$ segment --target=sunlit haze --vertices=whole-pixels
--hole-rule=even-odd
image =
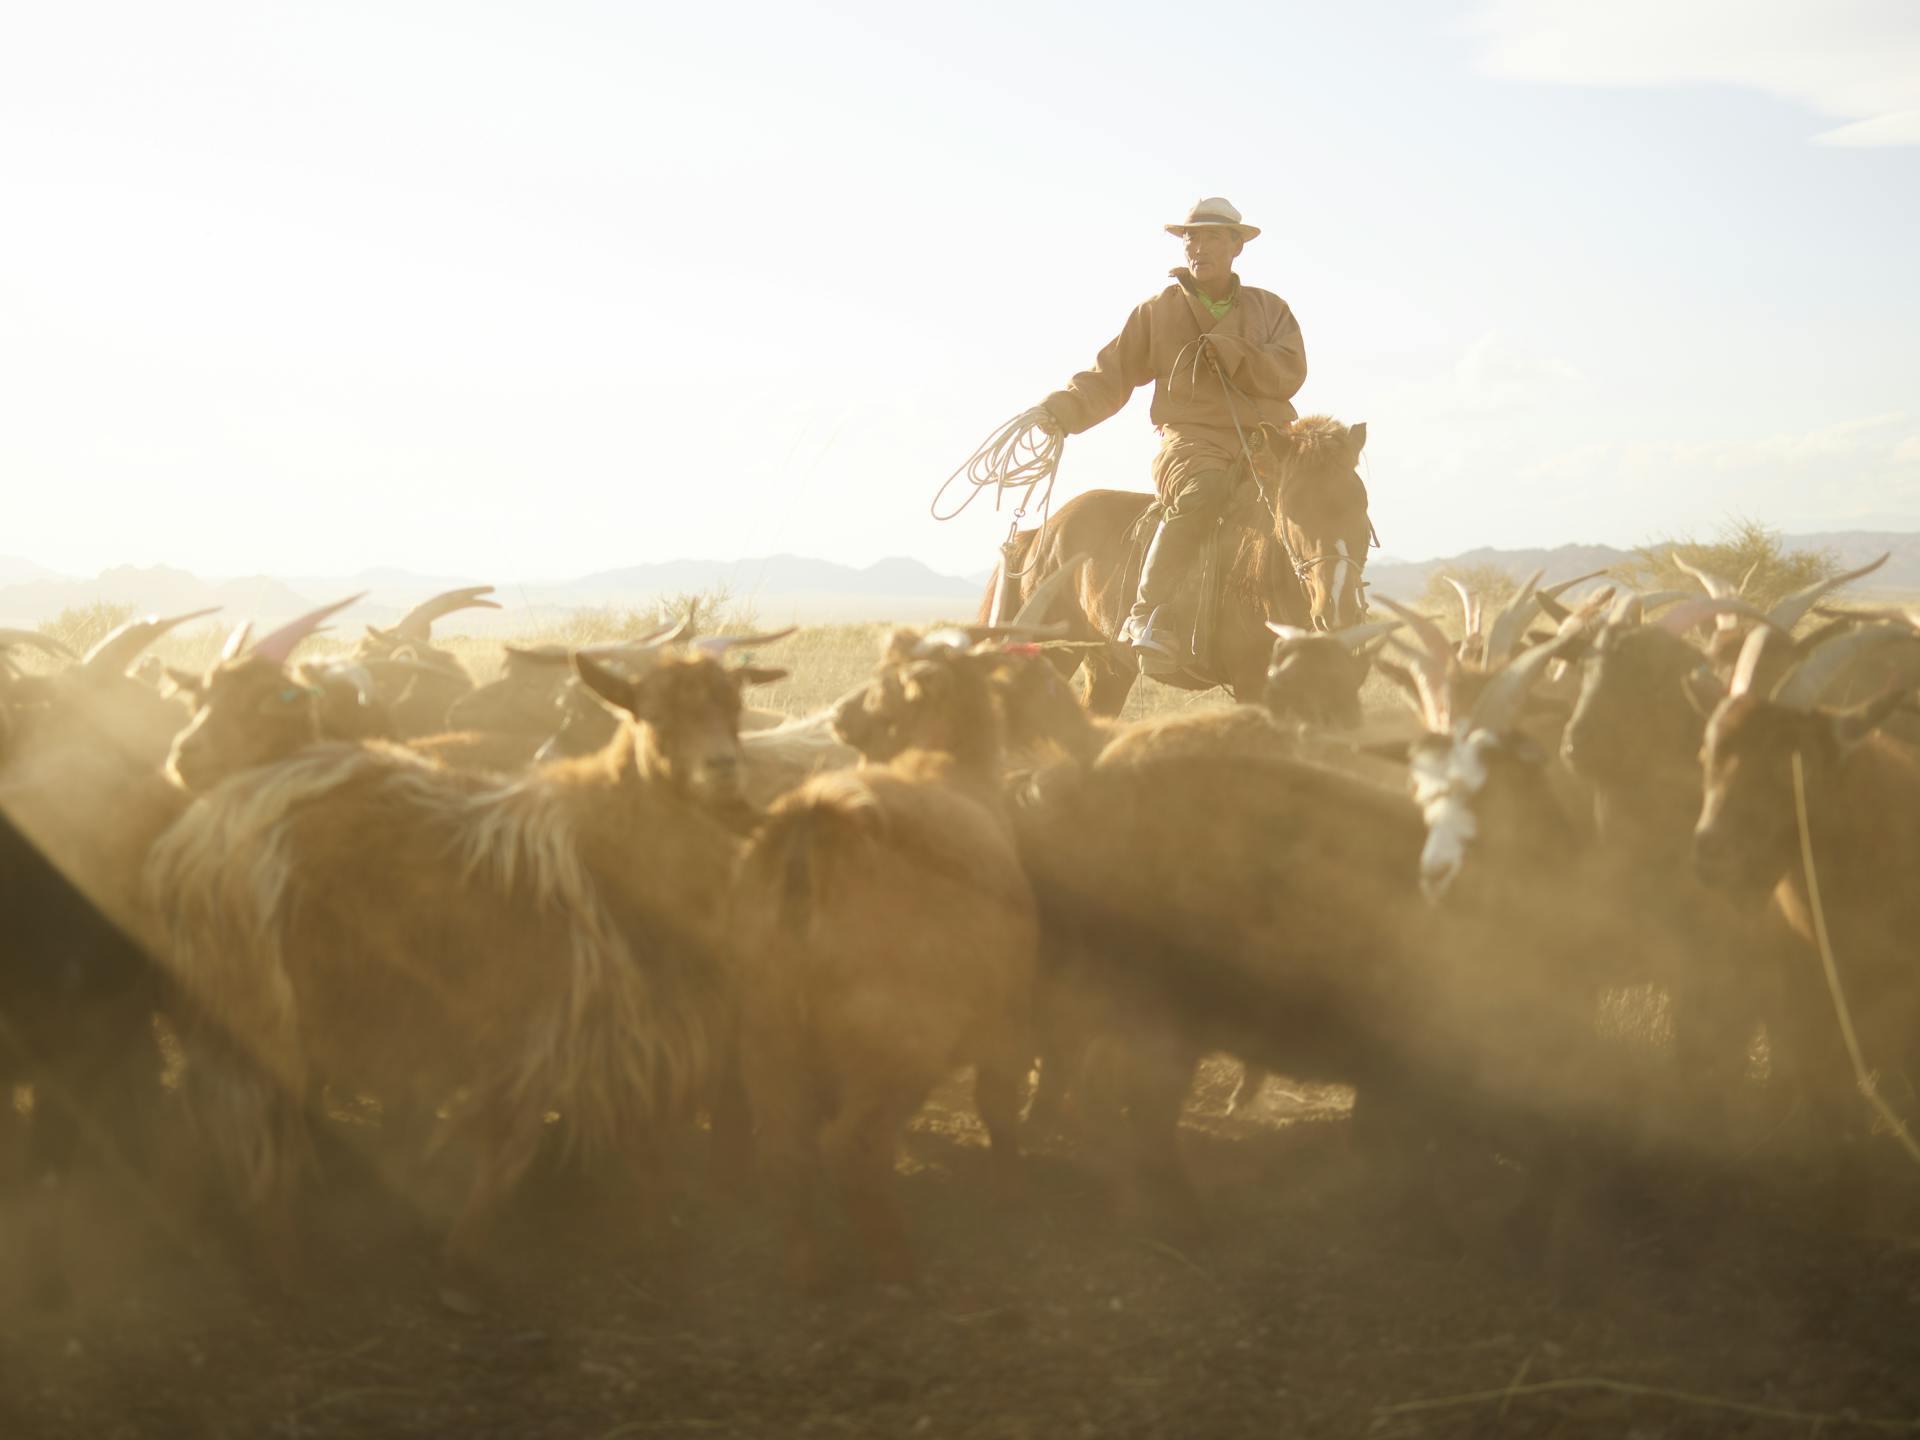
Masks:
[[[11,7],[0,34],[0,469],[9,503],[0,550],[73,574],[157,561],[210,573],[342,574],[374,564],[513,581],[661,560],[793,552],[853,563],[909,554],[947,572],[984,570],[1005,527],[982,506],[948,526],[928,519],[931,492],[989,431],[1082,368],[1181,257],[1163,228],[1200,195],[1225,194],[1264,232],[1239,259],[1241,277],[1288,299],[1302,322],[1311,369],[1300,408],[1368,422],[1373,512],[1387,552],[1415,559],[1484,544],[1632,543],[1750,516],[1790,531],[1920,526],[1920,7],[1883,0],[1213,6],[1195,29],[1167,7],[984,3],[957,8],[874,4],[76,3]],[[1119,417],[1067,443],[1059,496],[1106,485],[1145,489],[1153,439],[1144,391]]]

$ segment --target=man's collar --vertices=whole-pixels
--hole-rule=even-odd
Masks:
[[[1204,298],[1204,293],[1199,287],[1190,270],[1185,267],[1176,267],[1168,272],[1188,293],[1196,297]],[[1230,272],[1230,285],[1226,296],[1221,298],[1229,300],[1236,298],[1241,283],[1237,273]]]

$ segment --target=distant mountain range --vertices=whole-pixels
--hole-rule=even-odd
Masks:
[[[1435,572],[1491,565],[1520,579],[1538,569],[1545,571],[1543,582],[1549,584],[1598,570],[1609,569],[1637,558],[1634,551],[1595,545],[1567,545],[1549,549],[1477,549],[1454,556],[1414,563],[1381,556],[1367,566],[1367,577],[1373,593],[1404,601],[1420,597]],[[1843,531],[1784,536],[1782,541],[1791,550],[1828,550],[1844,568],[1856,568],[1887,552],[1891,557],[1883,568],[1861,583],[1854,593],[1864,596],[1920,593],[1920,534],[1864,531]]]
[[[493,596],[502,609],[464,611],[450,625],[469,633],[543,628],[582,608],[647,608],[682,595],[724,590],[767,622],[955,618],[972,614],[982,592],[982,581],[942,574],[914,559],[894,556],[860,568],[790,554],[735,561],[678,561],[634,566],[563,580],[500,585]],[[341,625],[388,624],[421,600],[448,589],[489,583],[485,576],[427,575],[383,566],[346,576],[203,578],[170,566],[116,567],[90,579],[60,576],[26,559],[0,556],[0,625],[36,626],[66,610],[101,603],[129,606],[141,613],[178,614],[219,605],[222,615],[265,623],[291,617],[335,599],[366,591],[366,599],[343,613]]]
[[[650,608],[675,597],[724,589],[769,623],[960,618],[972,614],[988,576],[945,575],[911,558],[893,557],[859,568],[790,554],[731,561],[679,560],[599,572],[567,580],[500,585],[494,596],[503,608],[462,612],[447,625],[466,634],[549,628],[580,608]],[[368,592],[365,600],[343,614],[341,625],[388,624],[426,597],[455,587],[488,583],[485,576],[433,576],[384,566],[345,576],[202,578],[171,566],[115,567],[90,580],[61,576],[27,559],[0,556],[0,625],[35,626],[67,609],[101,603],[128,606],[141,613],[177,614],[219,605],[222,618],[275,622],[352,593]],[[1377,556],[1366,572],[1376,594],[1405,600],[1419,597],[1435,570],[1491,565],[1519,577],[1539,567],[1548,583],[1624,563],[1633,552],[1606,546],[1567,545],[1540,549],[1477,549],[1455,556],[1417,562]],[[1845,530],[1783,537],[1791,549],[1829,549],[1844,566],[1857,566],[1888,550],[1893,558],[1856,593],[1866,596],[1920,593],[1920,534]]]

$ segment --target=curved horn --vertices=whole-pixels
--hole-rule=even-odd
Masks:
[[[480,585],[447,591],[422,602],[407,613],[393,629],[398,635],[424,643],[430,643],[432,624],[446,615],[467,608],[502,608],[498,602],[483,597],[492,593],[494,586]]]
[[[1570,610],[1566,610],[1563,618],[1558,622],[1557,633],[1562,636],[1570,637],[1586,629],[1614,599],[1615,587],[1611,584],[1596,589]]]
[[[1043,624],[1048,610],[1078,569],[1088,558],[1088,552],[1082,551],[1065,561],[1038,584],[1010,622],[1010,629],[1037,628]]]
[[[127,622],[112,631],[87,652],[80,663],[85,670],[93,674],[123,673],[144,650],[161,636],[182,624],[216,613],[222,607],[214,606],[172,617],[151,616]]]
[[[1446,581],[1457,593],[1462,603],[1463,627],[1462,643],[1480,634],[1482,618],[1482,602],[1455,576],[1447,575]]]
[[[1520,588],[1496,616],[1487,637],[1484,662],[1489,666],[1504,663],[1510,656],[1514,646],[1521,637],[1536,605],[1535,588],[1544,572],[1536,569],[1522,584]]]
[[[1451,693],[1450,678],[1453,654],[1445,636],[1431,619],[1383,595],[1380,602],[1404,621],[1421,641],[1421,648],[1404,647],[1411,658],[1414,677],[1420,692],[1422,719],[1434,731],[1445,731],[1449,726],[1451,715]]]
[[[1325,632],[1320,632],[1272,621],[1266,621],[1266,627],[1280,641],[1291,641],[1309,638]],[[1396,626],[1404,622],[1396,621],[1390,623]],[[1390,622],[1375,622],[1384,624]]]
[[[237,657],[243,650],[251,634],[252,628],[252,621],[242,621],[235,625],[223,645],[218,657],[221,662],[229,661]]]
[[[323,622],[338,612],[366,598],[365,591],[308,612],[265,636],[251,648],[250,656],[284,666],[296,646],[322,627]]]
[[[699,654],[718,658],[731,649],[768,644],[788,637],[797,632],[798,625],[791,625],[781,630],[758,634],[702,637],[691,642],[688,648]]]
[[[10,628],[0,628],[0,650],[20,646],[38,649],[51,656],[71,660],[75,658],[71,650],[55,638],[38,631]]]
[[[1527,696],[1565,643],[1563,637],[1556,636],[1529,648],[1491,677],[1471,709],[1467,723],[1467,729],[1485,729],[1498,734],[1509,733],[1518,719]]]
[[[1560,597],[1575,585],[1606,576],[1608,572],[1603,569],[1537,588],[1535,598],[1542,611],[1557,624],[1564,624],[1572,611],[1560,602]]]
[[[1749,634],[1740,651],[1727,687],[1728,698],[1737,698],[1750,692],[1763,653],[1778,632],[1761,625]]]
[[[1893,644],[1920,644],[1913,632],[1905,626],[1871,625],[1831,637],[1815,645],[1776,685],[1770,698],[1773,703],[1787,709],[1807,711],[1822,703],[1860,661]]]
[[[1691,564],[1677,551],[1670,551],[1670,558],[1675,567],[1696,580],[1702,587],[1709,598],[1716,599],[1736,598],[1742,589],[1717,574]]]
[[[1871,562],[1859,568],[1818,582],[1786,596],[1775,604],[1768,613],[1772,622],[1783,630],[1791,631],[1816,603],[1834,590],[1872,573],[1882,567],[1890,557],[1889,551]]]
[[[1574,586],[1589,580],[1604,578],[1608,575],[1608,571],[1604,569],[1584,574],[1573,578],[1538,588],[1538,595],[1557,601],[1563,594]]]

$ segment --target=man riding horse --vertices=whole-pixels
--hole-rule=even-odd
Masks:
[[[1300,329],[1286,301],[1267,291],[1243,285],[1231,266],[1246,242],[1259,234],[1224,197],[1197,200],[1185,219],[1164,228],[1183,239],[1188,266],[1169,272],[1176,282],[1135,308],[1118,337],[1100,351],[1091,368],[1078,374],[1034,411],[1035,422],[1056,433],[1079,434],[1118,412],[1139,385],[1155,383],[1150,415],[1162,442],[1152,470],[1163,511],[1141,571],[1137,598],[1117,637],[1131,644],[1144,669],[1186,664],[1188,646],[1159,611],[1175,595],[1245,472],[1246,442],[1263,423],[1285,428],[1297,417],[1291,400],[1305,380],[1306,362]]]

